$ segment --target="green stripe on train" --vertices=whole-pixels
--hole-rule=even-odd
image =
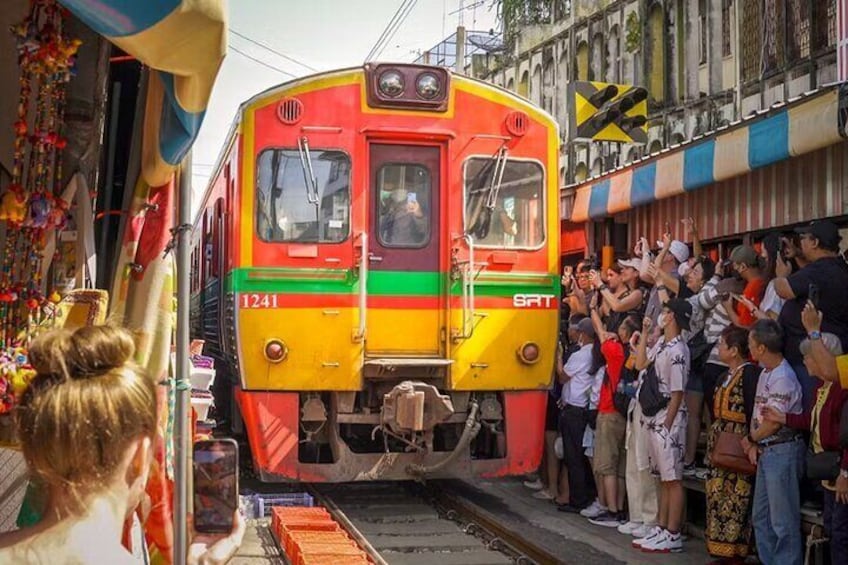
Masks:
[[[227,278],[227,291],[232,292],[253,292],[307,294],[349,294],[358,292],[358,279],[351,270],[343,269],[261,269],[239,268],[230,273]],[[448,275],[436,272],[376,271],[368,272],[369,294],[388,296],[432,296],[440,294]],[[560,290],[558,276],[496,273],[481,273],[474,284],[475,294],[482,296],[497,296],[510,297],[516,294],[526,294],[537,293],[558,295]],[[461,285],[459,281],[451,281],[451,295],[461,295]]]

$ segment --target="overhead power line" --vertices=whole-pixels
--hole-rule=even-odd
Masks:
[[[264,43],[250,37],[231,28],[228,30],[235,35],[268,51],[280,57],[314,72],[319,70],[309,65],[275,49]]]
[[[294,78],[298,78],[297,76],[289,72],[269,64],[259,59],[254,57],[230,44],[227,46],[233,51],[241,55],[246,58],[255,62],[270,69],[282,74]]]
[[[397,11],[396,11],[367,56],[366,62],[370,61],[380,56],[382,52],[391,40],[399,28],[403,23],[418,0],[403,0]]]

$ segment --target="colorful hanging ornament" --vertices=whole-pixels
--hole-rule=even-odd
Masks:
[[[67,145],[67,140],[62,134],[67,83],[75,73],[76,55],[82,42],[64,35],[64,11],[55,0],[31,0],[29,15],[10,29],[15,40],[20,70],[20,87],[16,119],[12,126],[15,136],[13,149],[12,180],[8,186],[0,188],[0,222],[7,223],[6,240],[0,273],[0,347],[11,347],[30,340],[43,315],[43,307],[48,303],[42,279],[42,266],[48,230],[62,229],[67,221],[69,205],[56,195],[63,189],[62,168],[62,151]]]

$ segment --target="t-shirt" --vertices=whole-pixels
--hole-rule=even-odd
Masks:
[[[823,314],[821,331],[836,334],[840,339],[844,350],[848,350],[848,301],[845,296],[848,291],[848,266],[840,257],[827,257],[816,260],[790,276],[787,280],[796,298],[786,301],[780,313],[779,322],[785,331],[786,339],[784,354],[792,365],[800,365],[803,360],[799,350],[800,343],[806,336],[806,331],[801,322],[801,313],[807,301],[809,284],[816,284],[819,289],[819,301],[818,308]]]
[[[598,404],[598,412],[602,414],[614,413],[616,410],[613,400],[613,393],[617,389],[625,361],[625,354],[623,345],[616,339],[610,339],[601,344],[601,352],[606,362],[606,378],[600,391],[600,398]]]
[[[594,410],[598,409],[602,385],[605,375],[605,368],[601,366],[592,376],[592,386],[590,392],[589,409]]]
[[[583,408],[587,407],[589,403],[591,390],[594,380],[594,376],[590,371],[592,367],[592,345],[588,344],[583,346],[569,357],[564,367],[564,372],[570,377],[563,389],[561,399],[563,403]]]
[[[685,390],[690,367],[690,352],[681,334],[666,342],[664,336],[647,352],[648,361],[653,362],[658,379],[660,393],[668,397],[674,392],[681,392]]]
[[[747,282],[743,292],[743,296],[753,302],[756,306],[760,305],[766,285],[765,279],[758,277]],[[741,325],[748,327],[754,324],[757,320],[756,316],[752,313],[744,303],[737,303],[736,310]]]
[[[765,405],[771,406],[783,413],[790,414],[799,414],[803,412],[802,395],[802,390],[796,375],[794,371],[787,360],[783,359],[779,365],[772,369],[763,369],[758,380],[754,405],[753,415],[750,426],[752,432],[756,431],[762,424],[762,412]],[[772,441],[795,433],[789,428],[784,426],[775,434],[759,441]]]
[[[777,315],[779,315],[786,301],[778,295],[775,289],[774,279],[772,279],[767,286],[761,302],[759,306],[762,311],[767,313],[772,312]]]

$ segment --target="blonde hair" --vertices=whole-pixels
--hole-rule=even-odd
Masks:
[[[141,437],[153,437],[157,421],[155,384],[146,371],[134,363],[135,344],[131,333],[126,329],[110,326],[92,326],[74,330],[60,330],[40,336],[30,348],[30,361],[37,374],[24,394],[16,413],[16,420],[23,453],[34,478],[50,486],[66,489],[81,504],[81,493],[104,490],[111,483],[131,442]]]

